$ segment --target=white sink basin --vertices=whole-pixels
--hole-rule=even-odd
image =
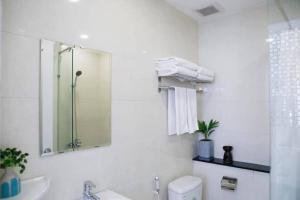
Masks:
[[[123,196],[117,193],[110,190],[105,190],[96,194],[99,198],[100,197],[101,200],[130,200],[130,199]]]
[[[43,176],[44,177],[39,177],[21,181],[21,193],[18,195],[14,197],[5,199],[6,200],[41,200],[47,191],[49,187],[50,183],[49,179]]]

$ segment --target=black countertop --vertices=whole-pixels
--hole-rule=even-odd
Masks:
[[[233,161],[233,163],[229,165],[230,164],[225,164],[223,163],[223,159],[218,158],[214,158],[210,160],[200,158],[199,156],[198,156],[193,159],[195,161],[203,162],[220,165],[231,167],[239,168],[249,170],[261,172],[268,173],[270,173],[270,166],[263,165],[251,163],[237,161]]]

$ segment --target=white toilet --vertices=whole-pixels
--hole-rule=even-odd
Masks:
[[[192,176],[185,176],[175,180],[168,185],[168,200],[202,200],[202,179],[198,177]]]

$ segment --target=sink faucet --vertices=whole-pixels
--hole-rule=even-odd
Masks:
[[[84,200],[100,200],[100,198],[91,192],[92,188],[95,188],[96,187],[94,183],[90,181],[85,181],[84,184],[83,199]]]

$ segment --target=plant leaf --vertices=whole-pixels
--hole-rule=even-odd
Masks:
[[[208,123],[208,124],[204,121],[199,121],[198,119],[198,132],[202,133],[205,137],[205,139],[208,139],[209,135],[212,134],[219,125],[219,122],[216,120],[211,119]]]
[[[19,173],[23,173],[26,168],[25,165],[27,163],[27,159],[25,158],[30,154],[26,153],[22,153],[22,151],[17,149],[18,148],[8,148],[4,149],[0,149],[0,168],[3,169],[10,167],[17,167],[21,168]]]

